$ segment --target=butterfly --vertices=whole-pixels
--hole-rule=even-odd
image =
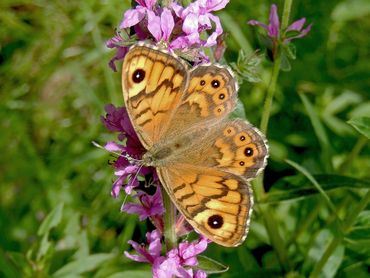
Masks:
[[[240,119],[229,120],[228,115],[236,108],[238,84],[231,70],[227,67],[216,64],[199,65],[191,68],[185,61],[167,51],[152,45],[136,44],[130,48],[124,59],[122,69],[122,86],[125,105],[134,128],[146,151],[141,160],[142,165],[155,167],[160,181],[175,205],[194,229],[214,242],[227,247],[238,246],[245,240],[249,227],[253,203],[252,190],[248,182],[257,176],[266,166],[268,151],[266,139],[260,131],[244,120]]]

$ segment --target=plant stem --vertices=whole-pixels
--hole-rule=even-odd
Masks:
[[[361,136],[355,145],[352,150],[343,162],[339,167],[338,169],[338,173],[344,173],[346,172],[348,167],[351,163],[359,154],[363,148],[364,147],[365,147],[368,141],[368,140],[365,136]]]
[[[176,247],[177,243],[176,230],[175,232],[176,222],[176,208],[174,204],[172,202],[170,197],[167,193],[163,188],[161,188],[164,207],[165,208],[164,221],[164,232],[165,242],[167,250],[168,251]]]
[[[267,134],[268,124],[271,112],[271,108],[274,96],[276,90],[276,86],[280,70],[281,59],[280,52],[280,47],[276,52],[276,57],[274,57],[274,62],[270,82],[267,90],[267,94],[265,102],[261,121],[260,128],[263,133]],[[290,12],[293,0],[286,0],[284,3],[284,7],[280,32],[281,32],[287,28],[289,20]]]
[[[288,257],[286,250],[284,241],[278,230],[274,215],[274,211],[270,205],[263,206],[260,206],[260,212],[265,224],[266,229],[272,244],[277,254],[278,259],[283,269],[286,271],[290,269]],[[281,63],[280,48],[277,48],[275,54],[271,77],[268,87],[261,120],[260,128],[263,133],[267,135],[268,125],[271,113],[271,109],[277,84]],[[257,200],[264,200],[266,197],[266,193],[263,186],[263,177],[262,175],[256,179],[255,185],[255,189]],[[281,29],[280,32],[285,29],[288,24],[292,0],[287,0],[284,2],[284,6]]]
[[[288,26],[289,22],[290,13],[293,0],[285,0],[284,2],[284,6],[282,20],[281,27],[281,31],[285,30]]]
[[[366,194],[365,195],[360,202],[354,209],[346,218],[343,225],[343,233],[340,233],[334,237],[326,249],[324,253],[316,265],[314,269],[310,275],[310,278],[314,278],[318,277],[321,273],[323,268],[332,254],[338,246],[342,241],[345,235],[349,230],[360,212],[365,209],[368,204],[370,200],[370,190],[367,190]]]

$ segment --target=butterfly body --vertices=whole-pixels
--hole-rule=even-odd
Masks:
[[[230,120],[226,118],[236,106],[238,86],[230,69],[214,64],[197,66],[191,69],[184,61],[169,53],[148,45],[135,45],[126,55],[122,70],[122,84],[124,100],[132,123],[142,144],[147,151],[142,158],[142,164],[155,167],[162,185],[178,209],[195,229],[216,243],[229,247],[241,244],[245,239],[249,226],[253,202],[252,192],[248,181],[256,176],[265,167],[268,154],[268,148],[264,136],[253,126],[241,119]]]

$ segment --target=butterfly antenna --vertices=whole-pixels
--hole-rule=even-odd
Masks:
[[[129,195],[130,194],[126,194],[124,198],[123,202],[121,206],[121,211],[122,211],[127,199]]]
[[[129,183],[133,182],[137,177],[140,171],[143,166],[144,165],[140,165],[136,173],[135,174],[135,175],[132,180],[130,176],[130,181]],[[126,194],[122,204],[121,207],[121,211],[123,207],[124,206],[126,201],[129,194]]]
[[[104,150],[108,152],[116,155],[120,157],[122,157],[126,159],[130,162],[130,164],[142,165],[142,161],[134,158],[129,155],[130,154],[124,153],[119,153],[115,151],[112,151],[108,150],[101,145],[94,141],[92,141],[92,143],[94,146]]]

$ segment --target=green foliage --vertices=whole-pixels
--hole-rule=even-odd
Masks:
[[[142,242],[150,223],[140,222],[134,217],[119,212],[124,196],[114,201],[109,194],[114,172],[107,163],[112,157],[91,144],[93,140],[101,144],[116,138],[102,127],[100,120],[106,103],[122,104],[120,74],[112,72],[107,65],[114,52],[105,49],[104,42],[112,36],[124,10],[130,5],[129,1],[16,1],[4,0],[0,5],[0,126],[1,162],[0,213],[0,277],[151,277],[150,266],[129,261],[122,253],[129,248],[127,241],[133,239]],[[280,72],[267,135],[271,153],[264,180],[266,195],[256,203],[248,238],[242,246],[230,249],[211,244],[205,255],[223,264],[217,267],[221,277],[367,277],[370,253],[370,227],[369,186],[370,153],[369,143],[370,83],[369,74],[370,25],[368,0],[332,1],[294,1],[291,19],[304,17],[314,25],[306,38],[292,42],[296,45],[283,50],[289,60],[289,72]],[[254,29],[245,23],[251,18],[267,22],[270,1],[249,1],[233,0],[220,15],[223,21],[228,47],[225,60],[239,64],[247,78],[256,81],[255,68],[248,68],[248,62],[257,67],[258,60],[248,60],[257,48],[265,57],[259,67],[261,81],[257,83],[243,82],[239,92],[241,102],[235,114],[258,126],[271,73],[272,64]],[[203,263],[214,269],[210,261],[202,258]],[[277,1],[281,13],[284,1]]]

